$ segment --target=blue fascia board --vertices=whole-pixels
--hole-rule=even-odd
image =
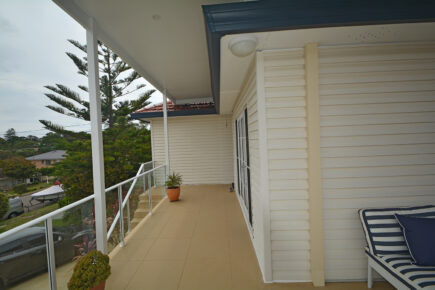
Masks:
[[[264,0],[260,1],[254,1],[209,5],[202,6],[204,15],[208,48],[212,92],[217,112],[219,112],[220,100],[220,41],[223,36],[233,34],[314,28],[385,24],[431,22],[435,22],[435,0],[429,0],[307,0]]]
[[[168,111],[168,117],[184,116],[205,115],[215,114],[217,113],[215,108],[209,108],[211,109],[191,110],[184,110],[172,111]],[[163,118],[163,112],[140,112],[138,113],[133,113],[131,114],[131,118],[136,119],[142,119],[159,118]]]

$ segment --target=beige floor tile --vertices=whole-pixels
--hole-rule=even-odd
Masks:
[[[229,260],[229,249],[228,240],[224,238],[215,236],[201,237],[195,237],[191,240],[191,244],[189,252],[188,259],[200,259],[215,258],[223,260]]]
[[[117,261],[143,261],[146,255],[154,243],[156,239],[132,239],[127,241],[124,247],[114,256],[112,260]]]
[[[150,218],[143,224],[139,226],[137,227],[139,227],[135,233],[129,236],[129,239],[138,240],[148,239],[153,238],[158,238],[168,220],[169,219],[165,216],[155,214],[155,217],[154,215]]]
[[[131,280],[126,289],[131,289],[168,290],[177,289],[180,281],[181,276],[183,271],[184,261],[146,261],[139,265],[137,270]]]
[[[193,235],[197,221],[196,215],[190,213],[180,212],[179,214],[173,215],[163,228],[159,236],[161,238],[191,238]]]
[[[153,260],[184,260],[187,256],[189,248],[190,243],[190,239],[170,238],[158,238],[154,243],[145,258],[146,261]]]
[[[210,237],[214,236],[219,237],[227,237],[228,235],[228,228],[224,218],[212,220],[214,219],[200,218],[199,218],[194,232],[192,237]]]
[[[363,282],[348,282],[346,283],[326,283],[325,287],[315,287],[310,283],[278,283],[266,284],[264,289],[267,290],[299,290],[299,289],[303,290],[307,289],[318,290],[326,289],[324,290],[367,290],[367,283]],[[375,282],[372,289],[387,290],[394,289],[389,283],[383,282]]]
[[[179,288],[181,290],[221,290],[230,288],[230,267],[228,262],[220,259],[188,259],[184,269]]]
[[[106,290],[116,290],[125,289],[142,263],[143,262],[137,261],[118,261],[110,260],[111,270],[111,275],[106,283]]]

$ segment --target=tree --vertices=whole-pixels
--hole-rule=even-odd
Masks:
[[[43,136],[40,140],[38,151],[39,153],[43,153],[55,150],[61,150],[65,148],[66,146],[66,140],[61,134],[57,133],[50,132]]]
[[[105,183],[107,187],[115,184],[129,178],[134,175],[142,162],[151,161],[150,132],[148,129],[130,124],[121,119],[116,126],[103,132],[104,146],[105,178]],[[68,144],[67,149],[68,154],[64,160],[55,165],[56,171],[55,173],[64,185],[66,190],[66,197],[69,202],[75,201],[85,197],[93,193],[92,159],[91,144],[91,140],[78,140]]]
[[[14,128],[11,128],[7,130],[4,136],[6,141],[9,142],[13,142],[13,141],[16,137],[16,132]]]
[[[9,200],[8,198],[5,194],[1,193],[0,194],[0,219],[8,212],[9,208]]]
[[[31,162],[27,160],[22,157],[13,157],[8,159],[1,161],[0,165],[2,169],[3,174],[9,177],[17,179],[22,179],[30,177],[35,173],[36,173],[36,168]]]
[[[102,120],[109,128],[113,127],[119,117],[125,118],[131,113],[149,104],[148,99],[155,90],[140,91],[146,85],[142,83],[135,86],[132,86],[143,78],[117,55],[101,42],[98,42],[98,52],[100,77],[99,81],[100,85],[100,92],[102,111]],[[59,113],[76,118],[90,121],[89,103],[86,99],[81,97],[79,93],[61,84],[44,86],[51,92],[44,94],[59,106],[48,105],[47,108]],[[67,56],[71,59],[78,69],[78,73],[87,76],[88,72],[88,65],[86,56],[80,57],[70,52],[66,52]],[[86,135],[79,135],[47,120],[39,120],[48,130],[62,134],[76,137],[83,139]],[[134,92],[140,93],[136,100],[117,102],[119,98],[129,95]],[[82,52],[86,53],[86,46],[74,40],[67,40],[73,45]],[[83,92],[88,93],[88,87],[79,84],[78,88]]]
[[[55,168],[53,167],[41,167],[43,168],[39,168],[38,171],[41,175],[42,176],[52,176],[54,174],[55,170]]]

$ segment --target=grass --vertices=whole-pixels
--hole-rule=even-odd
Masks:
[[[22,214],[14,218],[0,221],[0,233],[9,230],[27,222],[41,216],[46,214],[55,210],[59,207],[57,203],[53,204],[33,211]]]
[[[37,184],[32,184],[27,186],[27,191],[23,193],[18,193],[13,190],[8,191],[7,194],[14,195],[25,195],[34,193],[40,191],[49,187],[53,185],[52,183],[41,183]]]

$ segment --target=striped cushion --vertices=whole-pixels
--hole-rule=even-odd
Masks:
[[[421,217],[435,217],[435,206],[431,205],[426,206],[395,208],[373,209],[362,209],[358,211],[361,219],[369,249],[372,254],[377,255],[387,255],[396,254],[409,255],[409,251],[403,236],[402,230],[395,217],[394,214],[399,213],[397,214]]]
[[[435,267],[429,267],[417,266],[412,263],[412,258],[407,255],[386,255],[381,257],[372,255],[368,252],[369,257],[370,256],[377,262],[385,269],[398,279],[410,289],[435,289]]]

